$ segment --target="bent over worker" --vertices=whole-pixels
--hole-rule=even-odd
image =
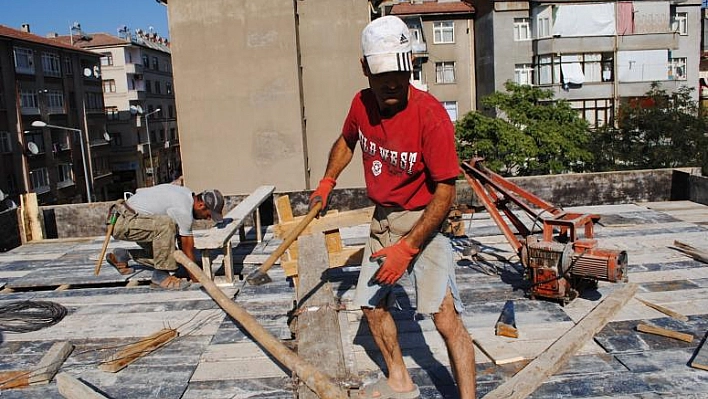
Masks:
[[[439,230],[451,207],[455,194],[455,181],[460,169],[454,143],[454,128],[447,113],[438,100],[428,93],[417,90],[409,84],[412,66],[411,35],[405,23],[397,17],[387,16],[372,21],[362,32],[362,69],[371,86],[355,95],[340,136],[332,146],[324,176],[310,198],[310,208],[320,201],[324,212],[338,176],[351,160],[357,143],[361,147],[367,195],[376,205],[356,290],[355,304],[361,306],[374,339],[383,356],[388,370],[387,379],[382,379],[360,391],[360,398],[418,398],[419,392],[404,364],[395,323],[387,308],[394,303],[392,288],[405,273],[415,285],[417,312],[431,316],[447,347],[461,399],[475,398],[475,366],[473,342],[459,315],[463,308],[455,281],[454,264],[451,242]]]
[[[217,223],[221,223],[224,203],[223,195],[217,190],[207,190],[195,195],[189,188],[172,184],[162,184],[156,186],[138,189],[127,201],[119,201],[115,205],[118,215],[112,235],[114,239],[137,242],[147,253],[146,259],[137,259],[142,263],[152,264],[154,268],[150,286],[173,290],[188,288],[190,282],[171,274],[179,269],[173,255],[177,238],[181,249],[189,258],[195,261],[192,225],[194,219],[210,219]],[[127,251],[118,249],[106,255],[106,261],[113,266],[122,274],[132,273],[133,269],[128,266],[129,255]]]

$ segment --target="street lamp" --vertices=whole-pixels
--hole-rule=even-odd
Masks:
[[[42,121],[34,121],[30,126],[43,128],[45,127],[66,130],[75,132],[79,134],[82,157],[82,161],[83,165],[85,182],[86,185],[87,199],[90,204],[92,201],[92,197],[91,193],[87,167],[85,150],[83,138],[83,134],[81,129],[72,128],[61,126],[48,124]]]
[[[151,146],[151,140],[149,126],[148,117],[153,114],[158,112],[162,109],[157,107],[157,109],[144,115],[145,119],[146,128],[147,134],[147,141],[149,153],[150,166],[151,170],[151,175],[152,177],[151,182],[154,187],[155,183],[155,173],[153,161],[153,156]]]

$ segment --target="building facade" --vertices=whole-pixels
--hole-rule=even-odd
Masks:
[[[663,88],[671,92],[682,86],[698,89],[701,38],[701,2],[696,0],[650,1],[491,1],[482,0],[473,2],[478,14],[476,26],[477,86],[479,99],[496,91],[504,91],[504,83],[510,80],[520,84],[528,84],[552,90],[556,98],[567,99],[573,108],[579,111],[593,128],[614,123],[615,112],[621,101],[644,95],[650,88],[651,82],[659,82]],[[698,100],[698,90],[693,93]]]
[[[476,108],[474,41],[474,8],[465,1],[417,0],[414,1],[394,1],[384,2],[379,5],[380,14],[398,16],[406,22],[410,29],[414,40],[414,68],[412,80],[415,86],[432,94],[443,104],[454,122]]]
[[[108,199],[112,176],[110,166],[110,144],[106,139],[106,124],[101,84],[100,57],[93,53],[31,34],[29,25],[24,25],[21,30],[0,25],[0,189],[15,200],[23,193],[36,192],[40,204],[54,204],[99,201]]]
[[[119,197],[124,192],[133,192],[138,188],[172,181],[181,175],[181,162],[171,56],[169,41],[152,32],[147,32],[140,29],[133,31],[124,26],[116,36],[103,33],[96,33],[80,37],[56,37],[60,41],[96,53],[101,57],[102,85],[108,130],[112,138],[112,157],[110,166],[114,176],[114,196]]]

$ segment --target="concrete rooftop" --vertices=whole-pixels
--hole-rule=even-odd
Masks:
[[[267,354],[197,286],[181,292],[167,292],[149,288],[149,271],[137,269],[134,275],[122,276],[105,263],[99,277],[92,273],[104,237],[49,240],[26,244],[0,255],[0,306],[25,300],[57,302],[68,309],[67,317],[55,325],[29,333],[0,332],[0,372],[33,369],[54,342],[67,341],[76,347],[60,368],[111,398],[213,399],[218,398],[294,398],[294,383],[288,372]],[[637,294],[581,350],[534,392],[532,398],[708,398],[708,372],[687,365],[708,330],[708,266],[670,247],[677,240],[708,251],[708,206],[686,201],[567,208],[573,211],[603,214],[595,232],[601,247],[627,250],[629,258],[629,281],[638,284]],[[603,298],[623,284],[604,283],[565,306],[550,301],[526,299],[521,267],[503,236],[485,212],[465,218],[466,238],[455,238],[458,280],[466,309],[462,317],[476,344],[479,398],[515,374],[588,314]],[[424,398],[455,398],[446,350],[429,319],[422,319],[408,310],[396,312],[405,358]],[[354,376],[366,382],[377,376],[381,359],[361,318],[361,312],[350,305],[358,271],[356,266],[331,271],[328,286],[346,308],[340,316],[342,342],[347,365]],[[275,336],[295,346],[286,319],[296,292],[279,267],[271,268],[272,283],[255,287],[238,280],[235,284],[220,283],[221,288]],[[163,328],[178,329],[178,339],[116,373],[102,372],[97,365],[117,350]],[[269,227],[262,243],[232,241],[237,265],[245,275],[259,265],[280,243]],[[494,326],[506,300],[514,300],[519,339],[494,336]],[[62,398],[55,381],[48,384],[0,391],[0,398]],[[691,343],[635,331],[639,321],[694,335]],[[368,232],[365,225],[340,230],[346,245],[362,244]],[[637,297],[689,316],[686,322],[675,320],[637,301]],[[474,258],[463,256],[462,249],[471,243],[479,245],[482,251]],[[135,244],[112,241],[110,247],[132,248]],[[410,290],[403,288],[398,293],[403,300]]]

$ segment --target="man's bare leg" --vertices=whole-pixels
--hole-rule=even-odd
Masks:
[[[472,339],[468,332],[465,328],[460,317],[455,310],[453,297],[448,289],[439,312],[434,315],[434,322],[438,330],[446,344],[453,374],[458,387],[460,399],[474,399],[476,396],[476,374],[474,350]]]
[[[414,384],[404,363],[397,334],[397,330],[394,319],[388,311],[380,307],[372,309],[366,308],[362,308],[364,315],[366,318],[373,338],[382,354],[388,370],[388,384],[394,391],[403,392],[407,392],[414,389]]]

